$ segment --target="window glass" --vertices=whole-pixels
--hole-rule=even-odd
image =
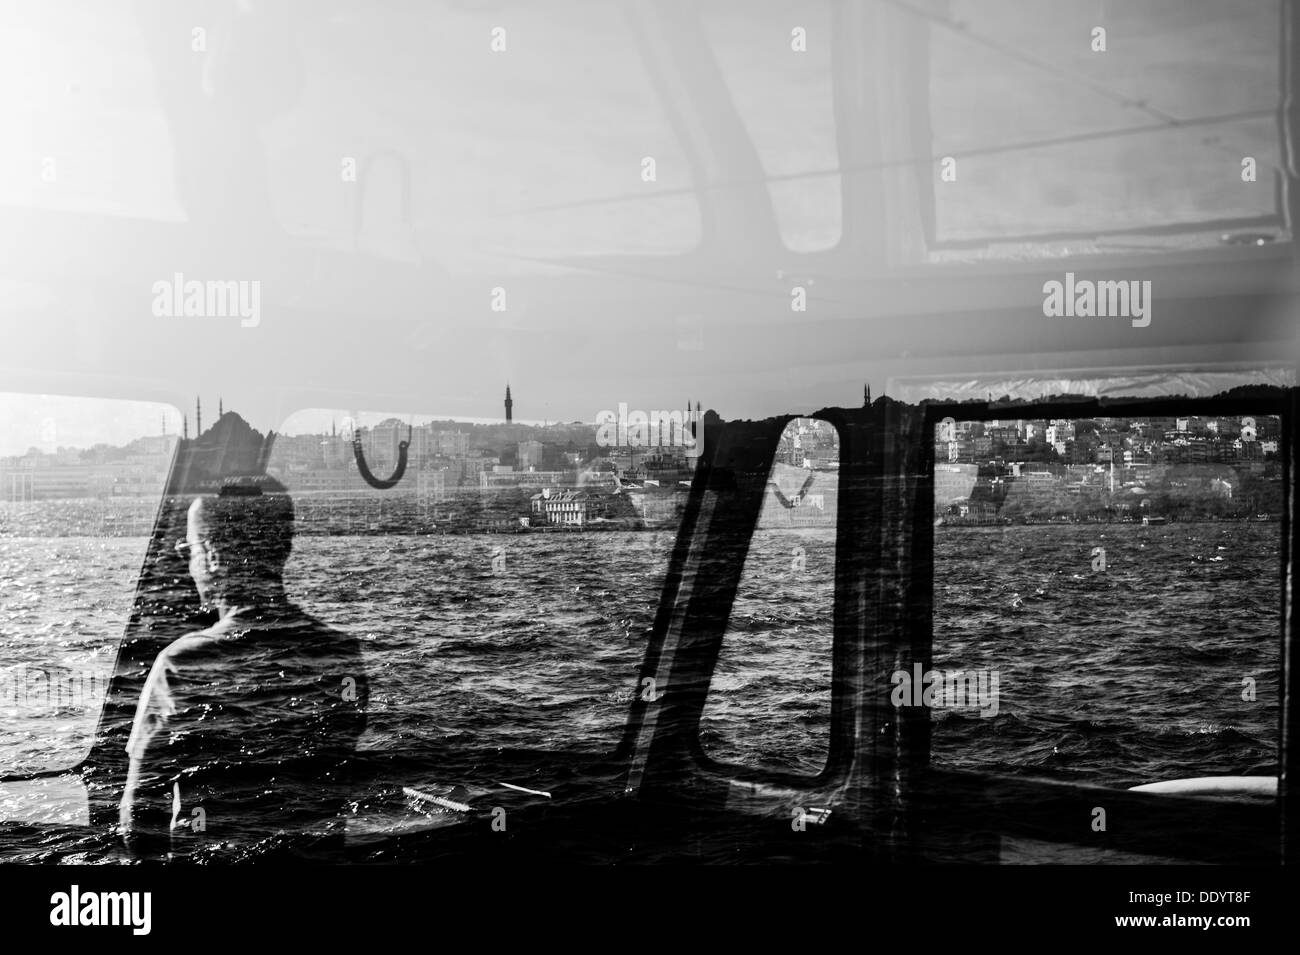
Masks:
[[[1169,417],[945,422],[936,431],[934,671],[942,673],[947,696],[934,692],[932,759],[937,765],[1041,776],[1126,787],[1199,776],[1278,774],[1280,551],[1282,496],[1279,418],[1268,416],[1180,416]]]
[[[833,426],[819,419],[795,419],[786,427],[770,471],[758,526],[749,546],[742,575],[701,721],[701,741],[707,755],[721,762],[816,775],[829,757],[836,527],[838,499],[839,437]]]
[[[688,486],[691,460],[600,447],[594,424],[532,425],[445,420],[423,415],[372,414],[312,409],[295,414],[281,427],[267,468],[294,496],[296,534],[285,583],[292,597],[320,620],[364,639],[371,692],[363,750],[421,756],[458,749],[483,753],[499,748],[579,750],[599,754],[613,750],[624,728]],[[364,464],[380,479],[393,476],[409,428],[407,468],[394,488],[377,491],[360,478],[352,438],[359,433]],[[454,779],[457,767],[439,761],[439,767]]]
[[[830,249],[840,241],[842,208],[832,86],[831,19],[829,3],[765,0],[754,3],[715,2],[699,5],[700,18],[726,87],[766,178],[765,186],[784,244],[795,253]]]
[[[269,125],[272,188],[280,218],[333,242],[351,242],[355,202],[364,201],[361,247],[371,253],[395,257],[424,256],[454,271],[490,268],[496,274],[538,270],[540,259],[587,254],[684,252],[699,243],[700,225],[688,162],[645,65],[629,18],[619,7],[566,0],[541,7],[513,4],[508,11],[449,3],[390,9],[381,16],[339,15],[293,25],[307,80],[295,105]],[[320,163],[322,143],[338,142],[337,153],[357,158],[358,180],[341,188],[339,160]],[[410,177],[410,227],[403,221],[399,168],[404,165]],[[337,203],[321,203],[320,195],[336,195]]]
[[[232,5],[194,22],[191,15],[163,4],[5,7],[0,13],[0,98],[16,140],[0,157],[0,200],[33,207],[203,224],[215,233],[242,217],[272,216],[275,227],[298,242],[461,272],[489,269],[496,275],[545,270],[538,259],[583,254],[684,252],[699,243],[700,222],[690,169],[624,11],[615,5],[560,0],[541,7],[513,3],[508,10],[456,3],[401,5],[364,13],[315,5]]]
[[[137,582],[181,426],[181,415],[174,408],[154,403],[0,393],[0,578],[7,582],[0,600],[0,775],[73,767],[89,751],[116,654],[134,599]]]
[[[1213,221],[1276,217],[1278,61],[1278,3],[1246,0],[1210,5],[1158,0],[1080,5],[1026,3],[1013,0],[956,0],[939,15],[922,14],[930,25],[933,156],[956,156],[956,178],[936,184],[937,236],[940,241],[1006,240],[1045,232],[1078,235],[1070,251],[1086,251],[1096,236],[1111,231],[1166,227],[1203,234],[1198,240],[1186,235],[1176,243],[1217,244],[1226,228]],[[1281,225],[1275,221],[1255,229],[1281,238]],[[1254,159],[1254,178],[1244,182],[1242,160]],[[1152,236],[1153,248],[1175,241]]]

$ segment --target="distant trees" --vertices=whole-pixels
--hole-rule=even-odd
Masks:
[[[1217,465],[1176,465],[1145,475],[1142,497],[1133,496],[1131,488],[1121,486],[1117,473],[1115,490],[1093,476],[1084,484],[1060,466],[1050,468],[1055,480],[1018,478],[1001,468],[981,468],[979,482],[969,495],[970,521],[1043,521],[1055,518],[1082,521],[1120,520],[1129,514],[1135,520],[1147,515],[1184,521],[1244,519],[1259,513],[1280,515],[1282,507],[1282,488],[1279,468],[1260,471]],[[1002,483],[991,484],[996,472]]]
[[[1283,493],[1280,479],[1243,470],[1238,473],[1238,486],[1233,496],[1248,514],[1267,513],[1278,514],[1282,509]]]

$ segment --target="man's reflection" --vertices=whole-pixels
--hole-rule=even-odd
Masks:
[[[283,589],[283,570],[291,549],[294,510],[287,494],[230,494],[196,498],[188,512],[186,540],[176,546],[189,556],[189,568],[202,604],[220,618],[213,626],[174,641],[159,654],[145,683],[127,746],[130,764],[120,815],[123,836],[134,850],[147,854],[160,851],[196,859],[259,856],[278,851],[313,854],[341,846],[340,812],[347,797],[347,767],[365,725],[367,688],[358,641],[315,620],[289,601]]]

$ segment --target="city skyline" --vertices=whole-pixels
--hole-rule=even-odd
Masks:
[[[85,451],[100,445],[121,448],[143,438],[198,436],[187,431],[191,416],[168,404],[40,395],[0,394],[0,410],[6,412],[0,420],[0,458],[24,457],[33,449],[50,455],[60,450]],[[365,430],[394,420],[414,429],[440,424],[476,427],[509,426],[530,428],[581,427],[599,428],[600,410],[587,419],[508,419],[501,416],[459,416],[434,413],[416,414],[393,411],[351,411],[343,409],[310,407],[290,413],[277,428],[256,430],[287,437],[344,435],[354,423]],[[1097,417],[1059,420],[1086,421],[1107,426],[1150,419]],[[1208,416],[1178,415],[1169,420],[1240,420],[1243,416]],[[979,423],[964,421],[957,426],[963,434],[973,427],[997,427],[998,421]],[[210,426],[225,413],[223,396],[217,395],[217,415],[209,420]],[[1039,419],[1007,418],[1007,423],[1047,424]],[[195,396],[195,423],[199,423],[202,397]],[[864,385],[864,398],[869,402],[869,386]],[[257,426],[232,408],[249,426]]]

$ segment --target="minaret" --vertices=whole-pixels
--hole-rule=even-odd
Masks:
[[[167,432],[166,431],[166,416],[164,413],[161,417],[162,436],[165,436]]]
[[[504,402],[506,419],[506,423],[512,423],[513,407],[513,403],[509,382],[507,385]]]
[[[223,404],[221,397],[219,397],[219,404],[218,417],[219,419],[224,415]]]
[[[201,435],[202,431],[201,422],[201,404],[200,400],[196,395],[196,436]]]
[[[864,407],[870,407],[871,403],[872,403],[870,385],[865,383],[864,388]]]
[[[188,440],[188,416],[183,414],[183,438]]]

